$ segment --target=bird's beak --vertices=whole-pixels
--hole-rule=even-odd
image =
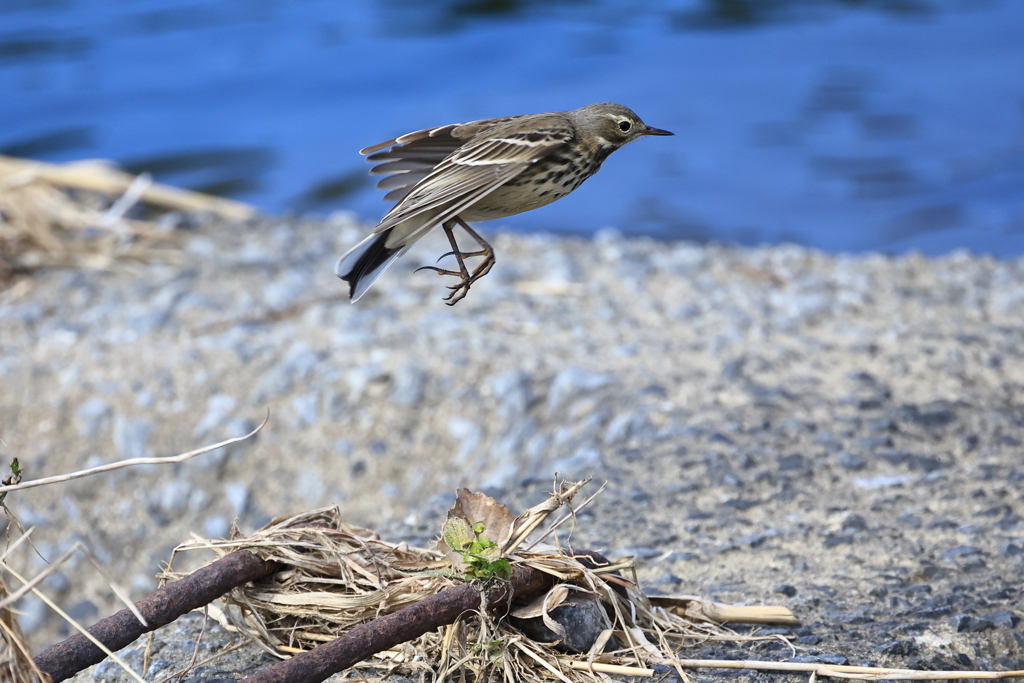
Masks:
[[[675,134],[666,130],[650,127],[649,126],[643,131],[642,135],[670,136]]]

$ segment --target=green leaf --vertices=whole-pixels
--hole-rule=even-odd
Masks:
[[[442,529],[442,537],[446,545],[453,550],[457,552],[465,552],[475,541],[473,530],[465,519],[457,517],[449,517],[444,523]]]

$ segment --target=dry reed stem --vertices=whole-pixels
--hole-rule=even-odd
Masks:
[[[125,218],[127,212],[140,201],[165,209],[212,213],[228,220],[244,220],[255,216],[254,208],[241,203],[157,184],[144,174],[137,177],[117,170],[108,163],[96,161],[77,162],[59,165],[0,156],[0,284],[43,267],[67,267],[106,270],[125,260],[180,263],[182,256],[171,230],[152,222]]]
[[[57,164],[0,156],[0,176],[7,176],[10,184],[22,184],[39,179],[53,186],[89,190],[106,194],[119,195],[127,191],[136,177],[116,169],[110,163],[96,160]],[[149,185],[139,194],[143,201],[170,209],[194,212],[211,212],[232,220],[244,220],[255,216],[255,209],[244,203],[154,183]]]
[[[130,666],[93,636],[87,629],[75,620],[43,593],[35,588],[31,588],[32,592],[59,615],[69,624],[87,638],[123,669],[129,675],[140,683],[147,683]],[[25,585],[30,582],[4,562],[0,562],[0,567],[7,571]]]
[[[11,610],[6,607],[0,607],[0,680],[12,683],[38,683],[43,680],[41,673],[32,660],[32,656],[25,643],[24,635],[21,630],[17,619]],[[0,574],[0,599],[8,595],[7,587]]]
[[[818,676],[872,680],[931,680],[1024,678],[1024,671],[924,671],[907,669],[830,665],[807,663],[783,662],[770,662],[755,660],[713,660],[679,659],[679,665],[688,668],[717,668],[748,669],[772,671],[792,671],[809,672]]]

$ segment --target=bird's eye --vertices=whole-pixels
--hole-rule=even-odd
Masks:
[[[622,132],[627,132],[631,129],[631,124],[629,120],[624,120],[619,123],[619,127]]]

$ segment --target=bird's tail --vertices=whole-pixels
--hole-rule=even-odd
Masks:
[[[356,245],[339,259],[335,267],[335,273],[350,285],[350,301],[355,304],[383,272],[403,251],[405,247],[390,248],[385,245],[391,230],[390,229],[369,236]]]

